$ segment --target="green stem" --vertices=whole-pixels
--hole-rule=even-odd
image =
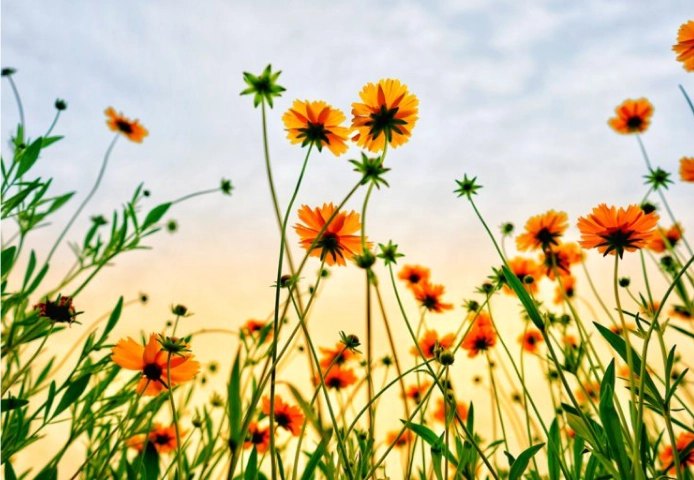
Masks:
[[[175,431],[177,444],[176,445],[176,460],[178,467],[178,473],[177,478],[182,480],[184,473],[183,468],[182,453],[181,451],[182,447],[178,419],[178,415],[175,406],[173,390],[171,380],[171,352],[168,352],[167,363],[167,386],[172,413],[172,417]]]
[[[13,80],[11,75],[7,77],[9,82],[15,98],[18,108],[20,120],[21,125],[24,138],[26,138],[26,126],[25,121],[24,112],[20,96],[17,88]]]

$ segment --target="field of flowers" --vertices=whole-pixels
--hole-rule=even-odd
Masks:
[[[74,207],[71,193],[35,174],[37,163],[51,157],[51,144],[71,141],[53,133],[68,102],[56,99],[54,120],[45,132],[26,131],[21,96],[21,72],[3,67],[2,79],[10,85],[21,119],[10,139],[12,158],[2,158],[2,289],[1,472],[5,479],[316,479],[678,479],[694,479],[694,386],[690,372],[694,339],[694,251],[675,212],[691,217],[693,205],[669,205],[667,188],[675,182],[694,182],[694,157],[682,157],[677,175],[653,164],[642,139],[651,124],[654,107],[647,98],[624,99],[606,119],[607,127],[637,143],[643,155],[644,184],[630,205],[607,205],[596,197],[593,209],[576,220],[553,208],[518,223],[491,227],[479,208],[485,201],[483,181],[470,172],[450,182],[451,193],[479,219],[499,257],[488,276],[466,299],[454,330],[439,328],[435,317],[456,308],[428,266],[408,261],[394,239],[383,243],[370,240],[367,229],[370,198],[389,187],[390,160],[416,134],[420,99],[401,80],[388,78],[368,83],[355,96],[349,124],[343,111],[322,100],[296,100],[281,116],[285,137],[305,155],[291,198],[278,198],[268,142],[268,121],[277,98],[287,96],[279,71],[268,65],[261,73],[243,73],[249,116],[262,123],[260,146],[280,238],[271,304],[262,307],[269,315],[219,333],[228,336],[228,348],[215,363],[196,360],[197,331],[185,319],[193,314],[185,304],[172,304],[168,321],[119,338],[112,334],[125,308],[148,299],[119,300],[105,316],[83,323],[79,304],[87,286],[99,282],[103,269],[128,252],[148,248],[148,237],[177,227],[164,219],[181,204],[210,194],[233,195],[232,181],[222,178],[217,188],[192,192],[145,209],[150,192],[141,185],[111,217],[94,216],[83,240],[70,244],[74,264],[57,283],[49,283],[52,260],[100,186],[120,142],[147,142],[148,128],[111,107],[105,109],[106,125],[113,133],[98,174],[83,202]],[[346,328],[332,344],[318,344],[311,332],[314,306],[339,268],[360,269],[364,280],[364,302],[352,314],[363,322],[358,335]],[[312,205],[296,203],[312,156],[326,149],[341,161],[351,142],[363,152],[352,160],[355,182],[339,201]],[[44,259],[32,246],[33,234],[63,210],[74,210]],[[672,48],[685,70],[694,73],[694,19],[682,24]],[[598,254],[611,270],[611,289],[599,290],[584,260]],[[62,355],[47,353],[49,344],[66,330],[80,329],[80,339]],[[223,394],[201,399],[201,386],[220,372],[229,372]],[[506,315],[497,313],[510,300],[523,333],[510,335]],[[639,282],[624,274],[622,263],[637,257]],[[36,451],[48,431],[60,431],[58,443]],[[469,402],[471,388],[484,389],[484,402]],[[472,375],[474,386],[457,382],[461,367]],[[565,235],[570,226],[577,226],[581,239],[572,242]],[[694,116],[694,104],[682,85],[682,101]],[[81,462],[65,462],[66,452],[78,450]],[[407,346],[396,340],[395,330],[406,330]],[[396,314],[386,308],[385,296],[395,298]],[[361,210],[346,209],[347,202],[360,198]],[[297,382],[297,364],[311,382]]]

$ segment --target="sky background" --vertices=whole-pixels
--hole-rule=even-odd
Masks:
[[[151,132],[141,145],[119,139],[101,188],[67,238],[78,241],[88,227],[88,216],[118,209],[142,181],[151,192],[146,208],[195,191],[216,187],[222,177],[233,180],[233,197],[216,194],[191,200],[174,208],[165,219],[177,219],[180,231],[173,235],[163,232],[147,240],[155,250],[126,254],[81,295],[78,306],[85,324],[111,309],[120,294],[129,299],[147,291],[151,303],[128,310],[116,333],[126,335],[160,328],[172,303],[184,303],[195,313],[181,328],[236,328],[249,317],[262,318],[271,313],[279,238],[263,165],[260,114],[249,97],[241,97],[243,71],[258,73],[268,64],[283,72],[278,82],[288,89],[268,115],[269,144],[281,206],[286,206],[306,152],[288,143],[280,118],[295,99],[325,100],[348,116],[364,84],[388,77],[401,79],[420,100],[419,118],[409,143],[387,154],[389,188],[374,192],[369,205],[366,231],[372,241],[399,243],[405,262],[430,266],[434,282],[447,285],[446,300],[456,304],[455,311],[432,320],[442,330],[454,330],[465,312],[459,307],[499,262],[482,227],[467,202],[454,196],[455,180],[468,173],[484,186],[475,200],[492,229],[509,220],[520,230],[528,217],[553,209],[567,211],[572,225],[566,238],[577,240],[576,219],[601,202],[621,206],[642,201],[645,167],[635,138],[615,134],[606,124],[615,107],[628,98],[646,97],[656,106],[652,124],[643,138],[654,165],[677,174],[680,157],[694,155],[694,119],[678,88],[679,83],[694,94],[694,82],[671,52],[679,26],[694,15],[691,1],[549,1],[517,2],[472,0],[463,2],[385,1],[320,2],[304,1],[116,2],[3,2],[1,66],[17,68],[15,79],[22,96],[29,135],[42,136],[54,116],[53,101],[62,97],[69,104],[54,132],[67,138],[46,151],[35,171],[54,180],[55,192],[77,190],[76,200],[30,241],[44,256],[64,224],[91,187],[112,134],[105,126],[104,109],[110,106],[139,121]],[[353,267],[335,269],[312,316],[317,336],[326,344],[334,344],[340,329],[363,336],[363,272]],[[360,155],[355,147],[338,159],[326,150],[313,156],[295,206],[339,202],[358,179],[347,160]],[[675,183],[667,194],[686,231],[694,229],[691,185]],[[2,153],[7,156],[7,141],[19,117],[7,81],[2,82]],[[203,361],[224,360],[231,349],[228,337],[210,335],[198,355]],[[588,265],[596,269],[598,285],[608,285],[610,263],[591,252]],[[54,263],[54,279],[71,264],[69,249]],[[301,254],[294,231],[288,233],[296,258]],[[347,208],[361,210],[362,191]],[[68,332],[62,340],[67,346],[78,333]],[[306,271],[307,279],[319,266],[314,260]],[[625,268],[632,268],[638,259],[627,257]],[[391,292],[386,293],[387,306],[393,307]]]

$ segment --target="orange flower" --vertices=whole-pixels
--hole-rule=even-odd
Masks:
[[[580,243],[583,248],[595,248],[604,255],[618,255],[621,259],[625,250],[631,252],[643,248],[656,236],[655,227],[658,222],[658,215],[651,213],[646,214],[638,205],[630,205],[626,208],[609,207],[602,202],[587,216],[578,218],[578,228],[581,232],[581,239]]]
[[[570,275],[561,276],[561,284],[557,284],[555,290],[555,294],[554,303],[558,305],[562,304],[564,301],[564,293],[569,299],[574,296],[575,292],[575,277]]]
[[[587,382],[583,382],[583,388],[579,388],[575,393],[576,398],[579,403],[582,404],[586,403],[589,399],[592,403],[598,401],[600,397],[600,384],[595,381],[589,382],[585,381]]]
[[[171,381],[171,388],[190,380],[200,371],[200,363],[193,360],[193,356],[185,353],[173,354],[163,350],[157,339],[157,334],[151,334],[148,343],[144,346],[136,342],[130,337],[120,340],[112,350],[111,360],[123,368],[140,371],[141,377],[137,387],[137,393],[149,396],[155,396],[166,390],[169,374]],[[170,355],[170,371],[166,371],[169,362]]]
[[[679,305],[674,305],[670,311],[670,315],[685,321],[691,321],[694,316],[692,312],[688,310],[685,306]]]
[[[563,337],[563,343],[568,347],[577,348],[578,346],[578,341],[575,336],[571,335],[572,334],[568,334]]]
[[[404,265],[398,274],[398,278],[406,282],[407,287],[410,288],[423,282],[428,282],[430,275],[430,269],[419,265]]]
[[[539,349],[538,344],[544,341],[544,339],[539,331],[535,330],[529,330],[524,333],[518,337],[518,340],[521,344],[524,351],[535,354],[538,353]]]
[[[680,160],[680,169],[679,171],[681,180],[688,182],[694,182],[694,157],[682,157]]]
[[[523,251],[539,249],[545,250],[551,245],[559,245],[559,239],[568,226],[568,215],[564,212],[558,212],[550,210],[543,214],[531,217],[527,222],[525,226],[525,232],[516,238],[517,248]]]
[[[694,441],[694,433],[686,431],[679,434],[676,441],[676,447],[680,461],[680,465],[683,470],[689,466],[694,465],[694,450],[692,450],[682,459],[682,454]],[[674,475],[677,473],[674,464],[673,447],[669,445],[665,447],[660,455],[660,460],[663,465],[663,468],[667,470],[669,475]]]
[[[397,448],[401,448],[405,446],[413,440],[413,433],[409,430],[404,430],[401,435],[399,431],[388,431],[386,438],[386,443],[389,445],[393,445]]]
[[[441,313],[445,310],[453,310],[453,305],[449,303],[442,303],[440,297],[444,294],[445,288],[443,285],[439,285],[431,284],[426,281],[418,283],[412,287],[412,291],[417,301],[428,311],[436,313]]]
[[[357,379],[352,369],[346,369],[333,366],[330,370],[324,373],[324,381],[327,388],[332,388],[338,390],[345,388],[356,383]]]
[[[318,347],[324,357],[320,361],[320,366],[325,369],[326,369],[332,365],[338,368],[357,355],[346,347],[344,343],[338,342],[335,348],[333,349],[322,347]]]
[[[468,350],[468,358],[474,358],[481,352],[486,351],[495,346],[497,334],[491,325],[482,325],[474,325],[468,332],[461,344],[461,348]]]
[[[624,332],[622,326],[617,324],[616,324],[609,327],[610,331],[616,335],[622,336]],[[632,323],[627,323],[626,326],[627,330],[630,331],[636,330],[636,325]]]
[[[360,235],[355,235],[361,227],[359,214],[354,211],[337,213],[331,222],[319,238],[318,234],[323,227],[336,210],[336,206],[332,203],[328,204],[323,203],[323,207],[317,207],[313,210],[306,205],[302,206],[298,213],[299,218],[304,224],[297,224],[293,227],[301,238],[300,243],[303,248],[308,250],[313,242],[316,242],[313,248],[310,252],[310,256],[320,257],[329,267],[336,264],[346,266],[345,260],[351,259],[356,253],[361,251],[362,247]],[[367,247],[371,248],[371,243],[367,241]]]
[[[424,394],[428,391],[431,386],[431,382],[427,381],[423,381],[419,384],[410,385],[407,389],[406,388],[405,397],[414,401],[415,404],[419,404]]]
[[[248,449],[255,446],[259,454],[264,454],[269,447],[270,437],[269,428],[260,428],[256,422],[250,422],[246,440],[244,443],[244,448]]]
[[[352,110],[353,118],[351,126],[359,132],[352,139],[359,147],[364,147],[373,152],[383,151],[387,141],[389,145],[395,148],[407,142],[418,118],[418,98],[409,92],[406,86],[396,79],[382,79],[375,86],[372,82],[365,85],[359,95],[363,103],[352,103]]]
[[[539,265],[534,260],[518,256],[508,261],[508,265],[511,271],[516,275],[523,285],[526,290],[530,293],[536,294],[538,291],[538,282],[542,275]],[[504,283],[504,292],[513,295],[515,295],[514,291],[509,287],[507,283]],[[531,277],[535,280],[531,283],[527,284],[524,280]]]
[[[447,411],[450,411],[450,405],[445,408],[445,403],[443,398],[438,398],[436,408],[433,412],[433,418],[441,423],[445,423],[445,415]],[[468,409],[465,404],[456,402],[456,411],[464,422],[467,418],[468,413]]]
[[[334,155],[338,156],[347,151],[348,147],[346,143],[350,132],[349,128],[340,126],[346,119],[342,111],[333,108],[324,101],[305,101],[295,100],[292,107],[283,115],[282,119],[288,132],[288,138],[292,144],[302,143],[302,147],[308,145],[315,145],[320,152],[325,145]]]
[[[159,454],[167,453],[176,450],[177,445],[175,425],[164,427],[159,423],[155,422],[152,429],[148,435],[143,434],[135,435],[126,441],[126,445],[141,452],[146,443],[151,443]],[[184,437],[185,432],[179,430],[180,437]]]
[[[130,120],[121,113],[117,113],[112,107],[108,107],[105,111],[106,116],[108,117],[107,124],[111,130],[122,134],[132,141],[137,143],[141,143],[144,137],[148,136],[148,130],[141,125],[138,120]]]
[[[617,116],[609,119],[608,124],[618,133],[623,134],[642,133],[648,128],[654,109],[651,103],[646,98],[641,98],[636,100],[627,99],[615,109]]]
[[[545,250],[542,259],[544,268],[544,272],[551,280],[555,280],[555,266],[560,275],[569,275],[571,265],[580,263],[584,260],[584,255],[578,244],[574,242],[562,243],[555,247]]]
[[[662,253],[669,249],[674,249],[681,238],[683,231],[682,227],[677,223],[676,223],[666,231],[661,228],[657,228],[657,233],[649,243],[647,248],[657,253]]]
[[[254,335],[264,333],[262,340],[264,341],[272,337],[273,333],[273,330],[268,322],[260,320],[254,319],[248,319],[245,323],[241,328],[242,332],[247,335],[253,336]]]
[[[648,302],[647,304],[643,305],[641,305],[640,310],[641,313],[648,316],[648,317],[653,318],[660,308],[660,302],[656,301],[652,303]]]
[[[677,60],[683,62],[683,68],[687,71],[694,71],[694,20],[691,20],[681,25],[678,32],[677,44],[672,47],[672,50],[678,53]]]
[[[282,399],[279,395],[275,395],[274,418],[278,426],[283,428],[288,431],[294,436],[300,436],[301,426],[304,420],[304,416],[298,406],[290,406],[284,403]],[[270,414],[271,406],[269,397],[263,397],[263,412],[266,416]]]
[[[455,340],[455,334],[451,333],[448,334],[439,339],[438,334],[435,330],[427,330],[419,341],[418,344],[423,354],[425,359],[431,359],[435,357],[437,346],[442,350],[447,349],[452,345]],[[419,352],[417,348],[413,346],[410,351],[414,355],[419,355]]]

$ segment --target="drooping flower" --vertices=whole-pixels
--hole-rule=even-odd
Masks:
[[[670,311],[670,315],[681,320],[690,321],[694,318],[694,312],[681,305],[674,305]]]
[[[559,245],[559,240],[568,226],[568,215],[564,212],[557,212],[552,209],[543,214],[531,217],[527,222],[525,226],[525,232],[516,238],[517,248],[522,251],[535,250],[539,249],[544,250],[553,245]]]
[[[294,436],[299,436],[302,424],[304,420],[304,416],[299,407],[295,405],[291,406],[285,403],[279,395],[276,395],[274,401],[274,419],[278,426],[283,428],[288,431]],[[269,397],[263,397],[263,412],[266,416],[270,414],[271,406]]]
[[[140,124],[138,120],[130,120],[121,113],[117,113],[112,107],[108,107],[105,111],[105,114],[108,118],[106,123],[111,130],[120,133],[130,140],[137,143],[141,143],[143,139],[150,133]]]
[[[172,388],[195,377],[200,369],[200,365],[190,354],[184,353],[172,354],[164,350],[157,339],[157,334],[151,334],[146,345],[141,345],[130,337],[120,340],[112,349],[111,360],[123,368],[141,372],[141,377],[137,387],[137,393],[149,396],[155,396],[166,390],[168,386]],[[172,385],[168,385],[169,372]],[[168,371],[169,357],[170,355],[170,372]]]
[[[437,348],[441,350],[450,348],[455,340],[455,334],[451,333],[445,335],[440,339],[437,330],[427,330],[418,342],[418,344],[423,354],[425,359],[431,359],[435,357]],[[410,350],[413,355],[419,355],[419,351],[414,345]]]
[[[529,293],[536,294],[538,291],[538,282],[542,275],[542,271],[537,263],[532,259],[518,256],[509,260],[508,263],[509,268],[518,278]],[[515,295],[514,291],[513,291],[506,281],[503,286],[504,292],[511,295]],[[527,282],[532,278],[532,282],[528,283]]]
[[[261,428],[256,422],[250,422],[248,430],[246,440],[244,443],[244,447],[246,450],[255,446],[258,452],[263,455],[269,447],[270,439],[270,432],[268,427]]]
[[[151,443],[158,453],[162,454],[174,451],[177,447],[176,430],[175,424],[166,427],[155,421],[149,434],[139,434],[132,437],[126,441],[126,445],[139,451],[142,451],[146,443]],[[186,433],[179,429],[179,434],[182,438]]]
[[[694,20],[690,20],[679,27],[677,42],[672,48],[678,55],[677,60],[683,63],[683,68],[687,71],[694,71]]]
[[[536,330],[529,330],[519,336],[518,340],[521,344],[524,351],[535,354],[539,352],[539,343],[543,342],[544,340],[541,333]]]
[[[407,86],[396,79],[382,79],[377,84],[369,83],[365,85],[359,95],[363,103],[356,102],[352,104],[352,127],[359,132],[352,138],[360,147],[364,147],[373,152],[379,152],[384,149],[387,141],[390,146],[395,148],[407,142],[418,118],[418,98],[409,92]]]
[[[70,324],[74,322],[76,317],[80,312],[77,313],[73,305],[73,299],[68,296],[63,296],[59,295],[55,302],[46,298],[44,302],[38,303],[34,307],[40,317],[47,318],[53,322],[60,323],[66,323]]]
[[[690,449],[689,453],[682,458],[682,454],[694,441],[694,433],[686,431],[679,434],[677,438],[675,447],[676,447],[680,461],[680,466],[685,469],[694,464],[694,449]],[[664,448],[659,457],[664,469],[666,469],[670,476],[677,474],[674,462],[673,449],[671,445],[669,445]]]
[[[442,303],[441,298],[446,288],[442,285],[438,285],[432,284],[426,281],[422,282],[420,282],[412,287],[412,291],[416,299],[420,304],[424,308],[430,312],[441,313],[446,310],[453,310],[453,305],[449,303]]]
[[[618,255],[621,259],[625,250],[631,252],[646,247],[651,240],[657,235],[655,230],[659,217],[654,213],[646,214],[638,205],[630,205],[626,208],[609,207],[603,203],[594,208],[591,214],[578,218],[578,227],[582,236],[580,244],[584,249],[597,248],[605,257],[607,254]]]
[[[679,171],[681,180],[688,182],[694,182],[694,157],[682,157],[680,160],[680,169]]]
[[[304,224],[296,224],[294,228],[300,237],[300,243],[303,248],[308,250],[315,240],[315,244],[309,255],[325,259],[325,263],[330,266],[336,265],[346,266],[345,260],[349,260],[356,254],[362,250],[361,237],[355,234],[361,229],[360,216],[355,211],[345,212],[338,212],[319,238],[319,233],[336,209],[333,203],[325,204],[321,207],[311,208],[306,205],[302,206],[298,213],[299,218]],[[371,249],[371,243],[367,241],[367,248]]]
[[[669,249],[674,249],[676,245],[682,237],[683,230],[679,223],[676,223],[667,230],[663,230],[662,228],[658,228],[656,236],[649,242],[648,247],[651,250],[657,253],[662,253]]]
[[[430,277],[430,269],[419,265],[410,265],[408,264],[403,266],[398,274],[398,278],[406,283],[406,287],[410,288],[423,282],[427,282]]]
[[[640,98],[636,100],[627,99],[615,109],[616,117],[612,117],[608,121],[609,126],[618,133],[623,134],[643,133],[648,128],[654,109],[652,104],[645,98]]]
[[[288,133],[287,137],[292,144],[302,143],[302,147],[309,145],[315,145],[320,152],[325,145],[337,157],[348,150],[347,140],[351,129],[341,126],[346,119],[342,111],[333,108],[324,101],[305,101],[295,100],[291,108],[283,115],[282,119]]]

